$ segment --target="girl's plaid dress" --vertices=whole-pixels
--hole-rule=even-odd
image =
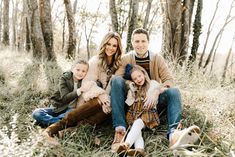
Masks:
[[[130,106],[129,107],[126,116],[127,123],[130,125],[132,125],[135,119],[141,118],[143,121],[146,127],[150,128],[151,129],[159,125],[160,124],[159,115],[158,115],[156,107],[149,110],[144,110],[143,105],[144,107],[144,102],[143,102],[145,98],[146,94],[142,94],[144,93],[140,90],[137,90],[135,93],[135,98],[136,98],[134,103]]]

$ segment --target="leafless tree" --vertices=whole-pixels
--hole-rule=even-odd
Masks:
[[[99,12],[101,4],[100,2],[98,7],[97,10],[93,16],[92,14],[93,20],[91,21],[91,25],[89,31],[88,30],[87,24],[86,23],[84,27],[85,29],[85,33],[84,31],[86,40],[86,45],[88,57],[89,60],[91,56],[90,47],[90,43],[92,34],[94,30],[94,28],[97,24],[97,23],[99,16]],[[90,15],[85,15],[85,17],[86,17]],[[83,20],[87,20],[85,19],[83,18]]]
[[[163,31],[162,52],[164,55],[164,57],[174,61],[180,64],[184,61],[186,57],[186,53],[188,52],[188,44],[191,25],[192,10],[194,5],[194,0],[181,0],[183,1],[175,0],[161,0],[162,9],[163,15]]]
[[[137,20],[136,22],[137,18],[139,5],[139,0],[130,0],[130,7],[129,18],[128,29],[126,47],[126,52],[130,51],[132,48],[131,40],[131,36],[133,31],[137,26]]]
[[[0,39],[1,41],[1,37],[2,25],[2,0],[1,0],[0,7]]]
[[[119,27],[117,13],[115,0],[109,0],[109,10],[111,17],[112,24],[112,28],[114,32],[119,32]]]
[[[46,47],[47,53],[45,57],[43,57],[48,59],[46,60],[50,60],[54,61],[56,57],[55,56],[54,50],[53,47],[53,36],[52,25],[51,14],[51,10],[50,1],[46,0],[39,0],[40,15],[40,19],[42,30],[43,35]]]
[[[152,1],[154,0],[150,0],[146,1],[148,2],[146,10],[146,12],[144,20],[143,28],[146,29],[147,29],[147,26],[149,22],[149,18],[151,9]]]
[[[235,19],[235,16],[231,17],[231,13],[234,6],[233,7],[234,1],[232,1],[228,14],[223,25],[217,34],[214,40],[212,47],[205,63],[203,67],[204,68],[206,68],[210,61],[212,56],[213,50],[214,52],[215,46],[216,45],[218,38],[219,40],[219,37],[223,32],[225,28],[229,23]]]
[[[17,20],[18,6],[18,2],[20,1],[16,1],[14,4],[14,0],[12,0],[12,46],[15,47],[16,45],[16,26]]]
[[[235,32],[233,38],[231,45],[227,56],[226,59],[225,65],[223,71],[222,77],[223,81],[225,80],[226,76],[227,68],[228,70],[229,59],[232,53],[232,49],[235,39]]]
[[[3,36],[2,43],[5,45],[9,45],[9,0],[3,0]]]
[[[212,22],[213,24],[214,20],[214,19],[216,15],[219,5],[220,0],[218,0],[216,4],[216,7],[214,11],[213,16],[210,22],[207,32],[207,34],[205,42],[202,53],[199,60],[199,65],[198,63],[199,69],[202,65],[203,57],[204,57],[207,45],[210,35],[211,32],[213,28]]]
[[[196,60],[197,53],[199,45],[200,45],[199,38],[201,34],[202,23],[201,22],[201,17],[203,2],[202,0],[198,0],[197,3],[197,7],[194,21],[193,28],[193,41],[191,51],[190,55],[189,53],[187,68],[191,71],[193,70],[192,67],[193,67]]]
[[[33,49],[33,57],[37,59],[41,59],[44,56],[46,56],[46,48],[42,32],[42,30],[40,22],[39,10],[37,0],[27,0],[29,16],[31,17],[31,38]]]
[[[191,22],[194,5],[194,1],[196,0],[185,0],[183,1],[182,18],[182,26],[180,48],[179,54],[180,52],[179,63],[181,65],[183,65],[183,63],[186,59],[188,54],[189,42],[189,36],[191,32]],[[201,5],[197,5],[199,10],[197,11],[201,12],[201,8],[200,8],[202,4]],[[198,1],[199,4],[203,2],[202,1]],[[199,32],[198,32],[199,34],[201,33]]]
[[[221,34],[217,43],[216,46],[215,50],[214,50],[211,64],[210,73],[212,72],[215,60],[216,56],[216,53],[220,44],[219,44],[222,38],[222,34]],[[205,71],[204,72],[205,74]]]
[[[68,22],[69,32],[69,38],[68,43],[67,56],[65,57],[69,58],[73,58],[75,57],[76,45],[76,44],[75,23],[74,15],[72,10],[72,6],[70,0],[64,0],[65,8]]]
[[[121,37],[123,33],[127,26],[127,24],[129,17],[128,18],[129,14],[128,15],[129,9],[130,9],[128,3],[130,2],[123,0],[110,0],[109,3],[109,12],[111,16],[111,20],[112,22],[111,27],[112,25],[112,30],[115,31],[120,34]]]

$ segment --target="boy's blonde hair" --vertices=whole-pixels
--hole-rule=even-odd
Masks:
[[[83,64],[88,66],[89,69],[89,65],[87,60],[81,58],[77,58],[77,60],[76,58],[71,67],[72,70],[77,64]]]

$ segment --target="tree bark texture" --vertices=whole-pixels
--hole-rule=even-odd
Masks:
[[[144,20],[143,28],[147,30],[148,30],[147,27],[147,26],[149,22],[149,18],[151,9],[151,5],[153,0],[148,0],[148,2],[146,10],[146,14]]]
[[[129,52],[132,48],[131,40],[131,36],[133,31],[136,27],[137,23],[138,10],[139,4],[139,0],[131,0],[130,3],[130,10],[129,19],[130,17],[128,26],[127,41],[126,52]]]
[[[182,16],[181,11],[181,1],[175,0],[163,0],[162,4],[163,6],[163,15],[164,13],[163,22],[163,32],[162,51],[164,55],[164,57],[169,59],[172,60],[177,60],[179,56],[181,41],[181,30],[182,32],[181,24],[181,20]]]
[[[188,52],[189,44],[189,37],[191,30],[191,23],[192,15],[193,11],[194,3],[195,0],[186,0],[183,2],[182,11],[182,30],[181,39],[180,52],[179,64],[182,65],[184,64],[182,63],[186,60]],[[199,33],[200,35],[200,32]]]
[[[37,0],[28,0],[28,8],[29,14],[31,18],[31,38],[33,49],[33,57],[36,59],[40,59],[43,57],[41,56],[46,56],[47,51],[46,48],[42,32],[41,24],[40,23],[39,10]]]
[[[193,29],[193,42],[191,50],[191,54],[189,56],[188,64],[193,64],[195,62],[198,49],[199,45],[199,38],[201,34],[201,28],[202,26],[201,21],[202,5],[203,7],[202,0],[198,0],[197,4],[197,8],[194,22]]]
[[[188,51],[189,37],[191,25],[191,20],[193,9],[194,0],[186,0],[182,1],[176,0],[161,0],[162,9],[163,13],[163,29],[162,52],[164,56],[164,57],[175,62],[176,63],[182,65],[185,60],[187,56]]]
[[[112,25],[112,29],[114,32],[118,32],[119,34],[119,27],[117,13],[115,1],[116,2],[115,0],[109,0],[109,10],[111,17]]]
[[[1,37],[2,33],[1,35],[2,27],[2,2],[1,0],[0,7],[0,39],[1,41]]]
[[[65,8],[67,16],[69,31],[69,38],[68,45],[67,54],[67,58],[73,58],[75,57],[76,45],[75,26],[75,22],[74,15],[72,11],[72,6],[70,0],[64,0]]]
[[[3,0],[3,36],[2,43],[5,45],[9,45],[9,0]]]
[[[51,10],[50,1],[46,0],[39,0],[40,15],[40,19],[44,40],[46,47],[47,52],[44,57],[45,58],[48,60],[50,60],[54,61],[55,59],[55,55],[53,47],[53,36],[52,25],[51,14]]]
[[[27,16],[25,19],[26,35],[25,33],[26,37],[26,47],[25,48],[27,52],[28,50],[28,53],[31,49],[31,40],[30,36],[31,36],[30,30],[30,26],[29,21]]]
[[[17,34],[16,33],[17,19],[18,13],[17,15],[18,11],[18,1],[16,1],[15,6],[13,1],[12,1],[13,10],[12,13],[12,44],[15,48],[17,44],[16,41],[17,36],[16,38]]]

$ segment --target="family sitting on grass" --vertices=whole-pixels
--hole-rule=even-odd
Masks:
[[[149,42],[149,35],[147,31],[141,28],[133,30],[131,41],[134,51],[128,53],[123,55],[121,39],[119,34],[111,32],[105,35],[100,46],[98,55],[91,58],[88,63],[83,60],[78,60],[71,66],[71,71],[63,73],[60,79],[59,88],[51,98],[51,103],[52,107],[36,109],[33,113],[33,117],[37,123],[43,126],[48,126],[42,134],[50,140],[55,141],[54,136],[61,136],[62,130],[79,125],[79,122],[84,121],[91,124],[98,124],[112,116],[112,121],[115,132],[114,139],[111,148],[112,152],[116,152],[121,156],[146,156],[147,154],[144,149],[144,141],[141,130],[146,127],[150,129],[156,128],[160,122],[159,117],[160,113],[167,116],[167,122],[168,126],[167,137],[169,141],[169,149],[175,149],[186,146],[194,143],[198,140],[200,132],[200,128],[194,125],[188,128],[182,129],[180,123],[182,111],[182,106],[180,93],[178,89],[173,87],[174,83],[173,78],[167,66],[163,57],[148,50]]]

